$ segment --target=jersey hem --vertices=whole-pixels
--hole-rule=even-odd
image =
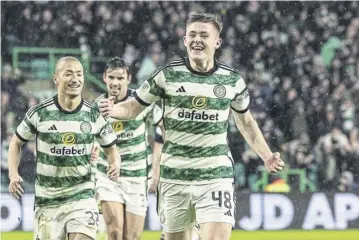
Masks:
[[[92,197],[88,197],[75,200],[67,200],[66,202],[66,200],[58,204],[49,204],[35,203],[34,206],[35,210],[37,208],[57,208],[63,205],[68,204],[69,204],[85,200],[90,199],[94,199],[96,200],[95,196],[90,196]]]
[[[139,177],[135,177],[121,176],[120,174],[120,178],[121,178],[125,181],[139,183],[146,183],[148,179],[146,176]]]
[[[160,178],[160,182],[176,184],[181,185],[203,185],[216,183],[223,182],[229,182],[234,183],[234,178],[233,177],[229,178],[222,178],[210,180],[189,181],[186,181],[170,179]]]
[[[135,177],[124,176],[120,174],[121,181],[125,181],[138,183],[142,184],[143,182],[144,184],[146,183],[148,179],[147,176]],[[102,181],[104,180],[109,181],[113,181],[108,178],[107,179],[106,173],[100,172],[102,171],[97,170],[98,172],[97,174],[101,173],[102,174],[101,176],[99,175],[96,176],[96,180],[100,179],[98,180]],[[114,182],[119,181],[120,181],[119,179]]]

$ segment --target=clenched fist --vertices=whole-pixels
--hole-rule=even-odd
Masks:
[[[107,117],[107,116],[111,116],[112,114],[114,103],[115,98],[114,96],[110,96],[112,97],[101,99],[99,100],[98,105],[102,116]]]

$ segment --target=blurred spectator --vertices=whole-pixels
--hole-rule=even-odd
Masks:
[[[352,147],[347,136],[342,132],[338,126],[334,126],[331,132],[321,137],[318,141],[316,148],[316,159],[320,166],[321,171],[319,172],[323,185],[327,188],[332,188],[337,175],[344,171],[352,167],[354,161],[352,151]]]
[[[258,167],[263,165],[263,162],[255,152],[250,148],[248,148],[243,154],[242,156],[243,162],[245,165],[245,172],[246,182],[245,186],[251,188],[249,189],[253,189],[254,187],[255,182],[259,179],[258,172]]]
[[[19,89],[20,84],[24,81],[24,79],[19,71],[14,71],[9,64],[5,63],[3,68],[4,70],[1,79],[2,83],[1,100],[1,176],[2,191],[3,190],[7,191],[8,179],[8,166],[7,162],[8,158],[8,150],[11,139],[18,125],[23,118],[26,110],[38,103],[38,100],[32,96],[27,99],[22,95]],[[24,185],[25,191],[33,191],[35,178],[35,157],[34,153],[35,149],[35,142],[30,140],[22,149],[22,153],[19,167],[19,171],[24,180]]]
[[[318,184],[317,173],[318,175],[318,168],[314,153],[310,144],[309,134],[303,132],[298,140],[294,140],[289,143],[289,157],[287,157],[291,160],[290,164],[290,168],[299,169],[305,169],[307,178],[315,185],[317,186]]]
[[[354,182],[354,177],[352,172],[348,171],[344,171],[341,175],[339,181],[338,190],[342,192],[352,191],[359,190],[359,184]]]

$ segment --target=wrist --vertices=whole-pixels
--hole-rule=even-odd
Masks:
[[[159,182],[159,178],[153,177],[152,178],[152,183],[158,184]]]
[[[265,163],[272,157],[273,153],[271,152],[264,154],[262,158],[263,162]]]
[[[155,167],[152,167],[152,175],[155,176],[159,176],[160,174],[160,172],[159,168]]]
[[[114,159],[112,159],[108,158],[108,161],[107,161],[109,165],[113,165],[114,164],[119,165],[118,161],[117,161]]]
[[[8,174],[9,178],[15,177],[20,175],[19,174],[18,171],[12,171],[10,172],[9,170],[9,176]]]
[[[152,175],[152,179],[155,181],[159,181],[160,177],[160,174],[158,173],[153,172]]]
[[[118,164],[114,163],[108,163],[109,168],[115,168],[119,169],[119,168]]]

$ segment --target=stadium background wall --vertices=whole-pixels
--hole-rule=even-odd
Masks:
[[[345,193],[327,193],[323,192],[309,193],[292,192],[288,194],[237,192],[237,197],[236,220],[236,229],[251,230],[269,230],[302,229],[306,230],[319,229],[333,230],[354,229],[359,229],[359,192]],[[19,202],[8,194],[2,194],[1,209],[1,224],[2,232],[15,231],[32,231],[34,213],[33,208],[34,198],[34,194],[25,194]],[[154,195],[149,195],[149,205],[145,225],[146,230],[156,231],[160,230],[160,224],[156,212],[156,199]]]

